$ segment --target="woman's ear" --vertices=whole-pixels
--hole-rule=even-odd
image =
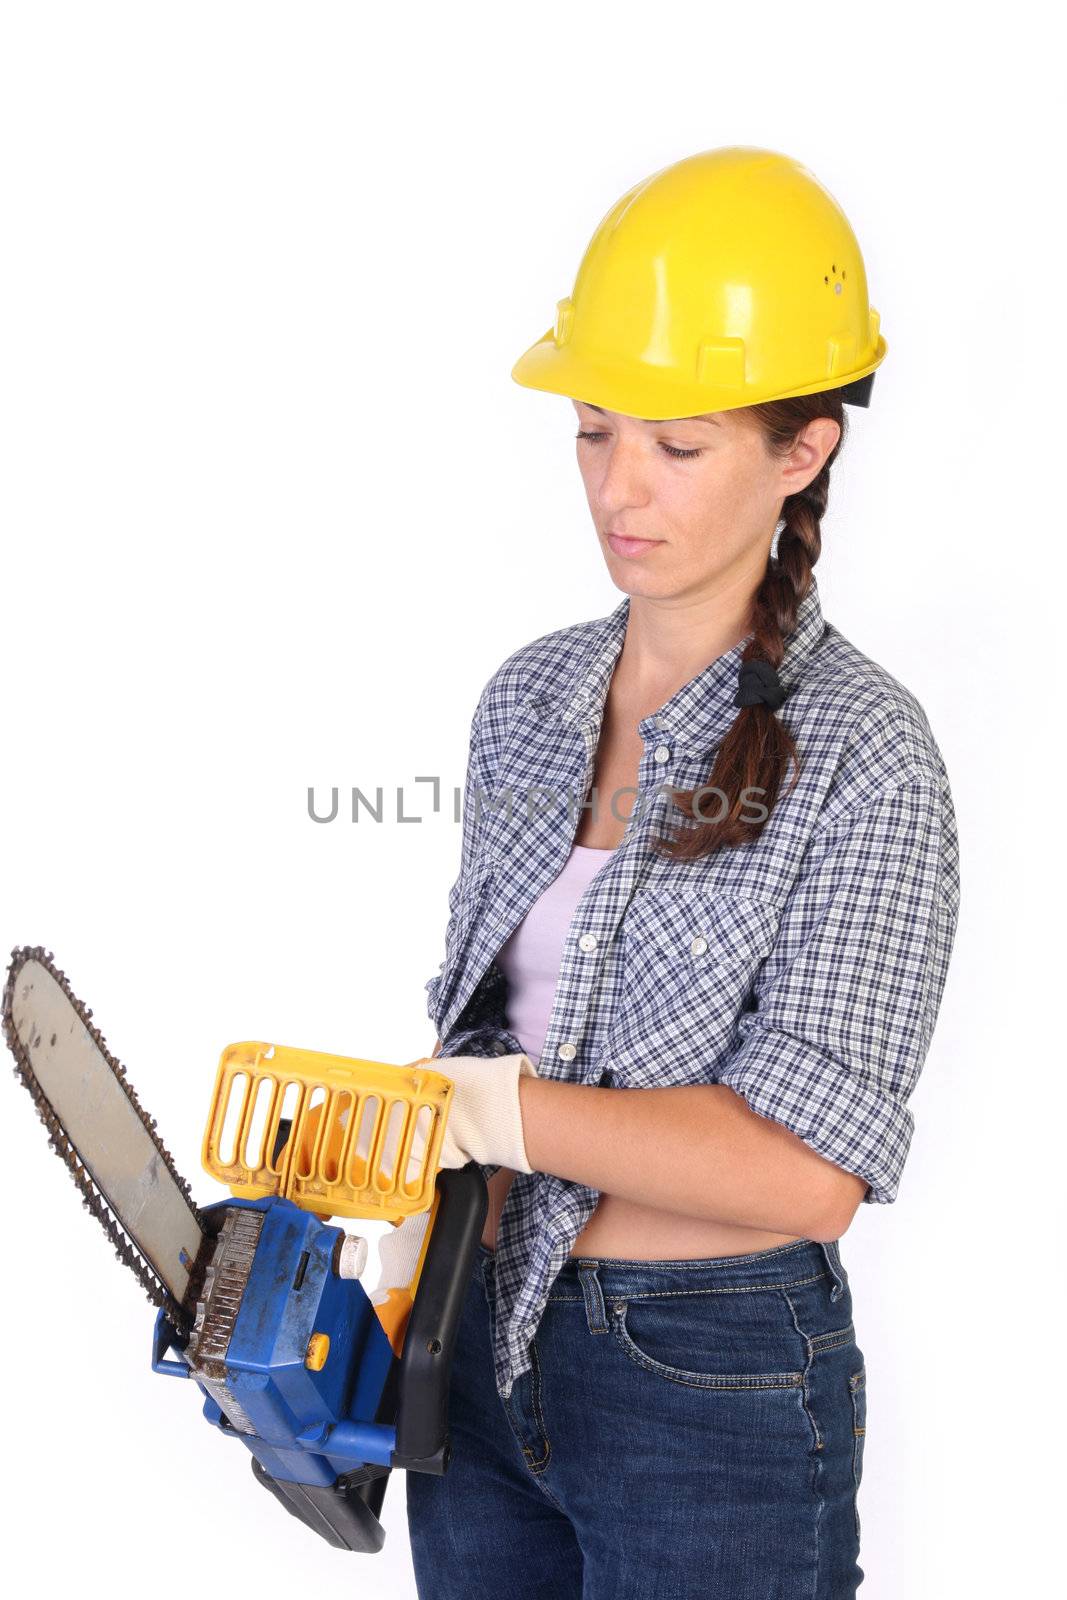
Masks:
[[[788,496],[801,492],[817,477],[840,439],[842,430],[839,424],[829,417],[817,417],[805,424],[788,456],[784,458],[781,469],[782,494]]]

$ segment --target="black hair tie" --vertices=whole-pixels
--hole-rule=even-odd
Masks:
[[[733,703],[742,707],[759,704],[764,704],[776,711],[787,699],[787,692],[781,683],[776,670],[767,660],[753,659],[742,663],[739,672],[739,687]]]

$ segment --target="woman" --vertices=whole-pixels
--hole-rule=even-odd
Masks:
[[[845,403],[866,405],[884,350],[857,243],[839,206],[806,168],[775,152],[733,147],[694,155],[638,184],[603,218],[552,329],[515,366],[518,382],[571,398],[578,418],[578,464],[608,572],[626,598],[607,617],[562,628],[516,650],[489,679],[472,721],[460,874],[452,891],[445,963],[427,986],[441,1062],[456,1084],[442,1164],[481,1163],[491,1203],[455,1353],[449,1407],[454,1459],[444,1476],[407,1474],[408,1519],[421,1598],[720,1596],[735,1600],[853,1597],[860,1579],[858,1494],[865,1436],[866,1374],[838,1243],[860,1203],[893,1201],[914,1126],[907,1104],[930,1043],[954,938],[959,892],[954,812],[942,758],[918,700],[823,619],[814,575],[831,469],[846,435]]]

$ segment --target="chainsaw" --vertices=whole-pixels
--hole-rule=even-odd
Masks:
[[[489,1204],[485,1178],[479,1165],[437,1169],[454,1083],[422,1060],[405,1067],[255,1042],[232,1043],[221,1053],[203,1139],[202,1162],[208,1173],[229,1188],[232,1198],[200,1208],[96,1025],[44,948],[14,950],[3,995],[3,1027],[20,1078],[93,1215],[157,1308],[150,1353],[154,1372],[195,1384],[207,1422],[248,1449],[255,1478],[294,1516],[336,1548],[372,1554],[385,1543],[380,1514],[391,1469],[444,1474],[453,1456],[447,1425],[449,1376],[463,1298]],[[388,1285],[369,1294],[359,1280],[369,1254],[367,1239],[328,1224],[331,1217],[374,1219],[395,1225],[380,1249],[406,1236]]]

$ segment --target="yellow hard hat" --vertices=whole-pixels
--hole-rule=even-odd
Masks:
[[[784,154],[756,147],[732,146],[703,151],[664,168],[624,193],[600,223],[580,263],[572,294],[558,302],[555,325],[520,357],[511,374],[520,383],[650,421],[695,415],[830,389],[841,389],[850,404],[868,405],[873,375],[887,351],[878,312],[869,306],[864,261],[850,223],[838,203],[806,167]]]

